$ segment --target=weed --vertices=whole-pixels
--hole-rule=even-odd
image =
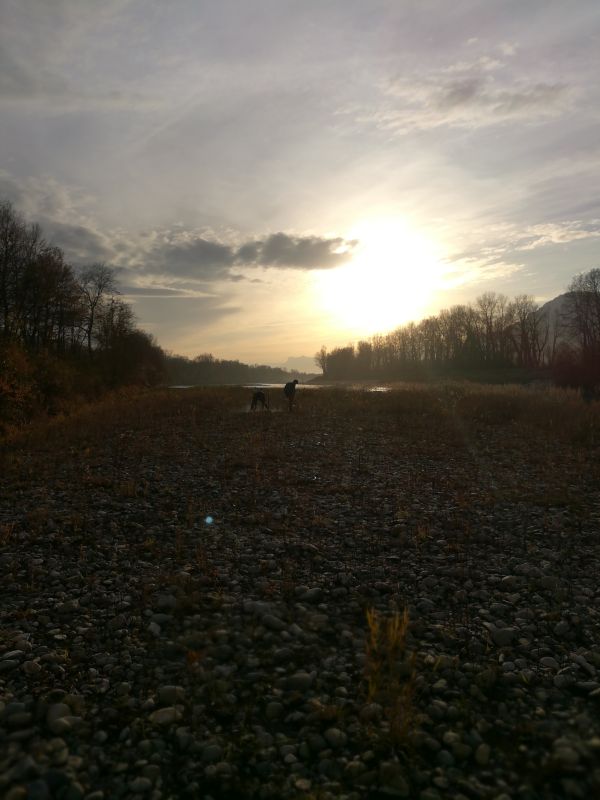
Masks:
[[[117,495],[126,498],[131,498],[136,496],[137,492],[137,485],[135,480],[124,480],[117,483],[115,487]]]
[[[366,645],[366,656],[365,673],[368,702],[378,702],[382,707],[389,724],[390,733],[395,744],[405,744],[417,723],[418,717],[414,703],[415,687],[415,653],[407,653],[407,636],[409,628],[409,614],[406,608],[401,612],[396,612],[390,617],[382,618],[378,611],[372,608],[367,610],[368,635]]]
[[[0,546],[7,544],[13,535],[15,530],[15,523],[0,523]]]
[[[415,544],[419,549],[430,537],[430,526],[426,523],[418,523],[415,530],[414,535]]]

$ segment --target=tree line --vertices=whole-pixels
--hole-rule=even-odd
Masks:
[[[529,295],[520,295],[512,299],[495,292],[483,293],[474,303],[453,306],[425,319],[398,327],[390,333],[329,350],[324,345],[314,359],[327,380],[386,379],[421,379],[430,376],[454,375],[459,376],[477,372],[483,376],[508,370],[523,376],[550,375],[559,384],[591,388],[600,385],[600,268],[575,276],[558,305],[542,308]]]
[[[161,359],[162,353],[149,334],[136,327],[134,314],[130,306],[119,298],[113,270],[101,263],[93,264],[76,272],[65,260],[61,249],[51,245],[44,239],[39,224],[26,222],[9,203],[1,203],[0,208],[0,332],[3,342],[17,342],[34,351],[42,350],[82,357],[94,362],[107,382],[115,384],[133,379],[151,382],[161,375],[162,367]]]
[[[0,414],[10,408],[24,414],[37,404],[51,405],[54,398],[73,392],[84,394],[132,383],[154,384],[163,379],[165,366],[163,353],[150,334],[138,328],[131,307],[119,297],[113,270],[99,262],[77,270],[68,264],[61,249],[48,243],[37,223],[29,223],[7,201],[0,204]]]
[[[236,360],[225,360],[216,358],[211,354],[201,354],[192,359],[183,356],[173,355],[167,355],[167,379],[171,384],[190,385],[208,385],[266,383],[284,383],[294,378],[298,378],[301,382],[312,376],[299,372],[290,372],[283,369],[266,365],[249,365]]]

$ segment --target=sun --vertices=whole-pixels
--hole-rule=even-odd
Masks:
[[[411,320],[417,321],[425,315],[433,294],[441,282],[442,270],[440,249],[436,242],[409,226],[405,220],[395,217],[364,220],[352,228],[346,238],[358,241],[351,262],[334,270],[323,270],[316,274],[316,289],[322,311],[331,316],[337,325],[349,328],[361,335],[385,332]]]

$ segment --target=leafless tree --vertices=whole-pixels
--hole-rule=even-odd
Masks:
[[[93,349],[93,342],[96,323],[103,304],[118,294],[113,270],[102,263],[96,263],[84,269],[79,277],[82,299],[86,309],[86,314],[83,324],[88,353],[91,357]]]

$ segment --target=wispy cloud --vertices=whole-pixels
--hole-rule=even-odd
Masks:
[[[354,109],[359,121],[372,123],[381,129],[399,134],[444,127],[476,129],[511,121],[536,122],[562,114],[570,108],[580,94],[579,89],[565,82],[542,80],[526,75],[520,75],[508,67],[506,60],[485,56],[472,61],[462,61],[426,71],[401,75],[380,86],[379,98],[374,105],[368,103],[365,112]],[[511,55],[516,50],[504,47],[503,56]]]

